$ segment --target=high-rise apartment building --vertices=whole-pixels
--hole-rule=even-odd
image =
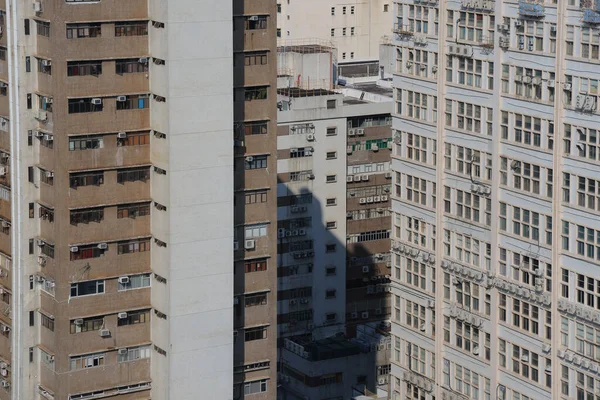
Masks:
[[[278,217],[279,223],[278,324],[280,355],[280,398],[299,399],[345,398],[386,383],[389,375],[389,365],[390,259],[390,204],[391,174],[390,169],[392,90],[371,83],[337,91],[281,87],[278,91],[280,111],[278,115]],[[305,46],[297,46],[292,50],[313,59],[319,52]],[[332,49],[318,49],[325,54]]]
[[[274,1],[194,2],[180,0],[18,1],[0,4],[0,219],[3,227],[0,236],[0,399],[190,399],[275,398],[276,329],[275,250],[275,78],[276,8]]]
[[[338,50],[338,57],[340,62],[357,60],[377,60],[379,56],[379,46],[382,37],[389,34],[389,27],[393,20],[393,2],[389,0],[352,0],[348,1],[338,0],[277,0],[278,19],[277,24],[277,36],[285,40],[296,40],[314,38],[334,41]]]
[[[414,1],[400,0],[395,6],[394,40],[396,45],[394,143],[393,247],[392,399],[591,399],[600,394],[599,357],[600,304],[598,272],[600,225],[598,202],[598,110],[600,1]]]

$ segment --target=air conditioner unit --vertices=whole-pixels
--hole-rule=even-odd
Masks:
[[[371,149],[373,152],[377,152],[379,149],[378,145],[373,145],[372,144]]]
[[[33,8],[34,12],[38,13],[42,12],[42,6],[41,2],[37,1],[35,2],[33,2]]]
[[[361,175],[361,180],[364,181],[369,181],[369,175],[365,174],[363,175]]]
[[[360,204],[366,204],[366,198],[360,198],[359,201]]]
[[[361,313],[361,318],[364,319],[368,319],[369,317],[369,312],[367,311]]]
[[[6,381],[7,380],[2,380],[1,382],[1,386],[4,388],[9,388],[10,386],[10,382]]]
[[[50,67],[51,65],[51,60],[43,59],[42,58],[41,63],[42,67]]]
[[[357,128],[356,131],[357,136],[364,136],[365,132],[364,134],[364,129],[362,128]]]
[[[531,84],[533,80],[531,76],[523,76],[523,83],[527,84]]]
[[[245,249],[248,250],[254,250],[256,245],[255,240],[245,240]]]
[[[348,128],[348,136],[355,136],[355,129],[350,128],[349,130]]]
[[[388,196],[386,195],[382,195],[381,198],[381,202],[387,202],[388,200]]]
[[[48,141],[53,141],[53,135],[47,134],[45,134],[43,138],[43,140]]]
[[[83,325],[84,321],[82,318],[77,318],[79,319],[76,319],[72,322],[76,325],[79,326]]]
[[[306,229],[299,229],[298,231],[298,235],[301,236],[305,236],[306,234]]]
[[[124,355],[128,354],[128,349],[126,348],[120,348],[122,349],[118,349],[118,351],[117,351],[119,355]]]
[[[36,118],[37,119],[41,121],[47,121],[47,112],[42,110],[38,110]]]
[[[35,137],[40,138],[44,137],[45,134],[41,131],[36,131],[35,133]]]
[[[309,141],[314,141],[315,139],[315,135],[313,134],[307,134],[306,138],[308,142]]]
[[[79,251],[78,246],[72,246],[71,248],[70,246],[70,251],[73,253],[75,253]]]
[[[571,91],[572,89],[572,84],[570,83],[564,83],[563,86],[564,90],[567,91]]]
[[[349,175],[351,176],[347,176],[347,183],[349,183],[353,182],[353,176]]]
[[[10,327],[6,325],[2,325],[1,331],[4,332],[10,332],[11,328]]]
[[[370,267],[368,266],[363,266],[362,268],[362,272],[364,273],[368,273],[370,271]]]
[[[523,75],[515,75],[515,82],[523,82]]]
[[[548,344],[543,344],[542,347],[542,351],[545,353],[549,353],[551,349],[551,346]]]
[[[254,159],[253,156],[247,156],[245,159],[245,161],[249,163],[252,162],[253,162]]]
[[[38,256],[38,264],[41,266],[45,266],[46,264],[46,257],[42,256]]]
[[[356,312],[352,312],[351,315],[351,319],[357,319],[358,317],[358,313]]]
[[[258,16],[250,16],[248,19],[248,20],[253,21],[257,21],[259,20]]]
[[[390,172],[386,172],[384,175],[385,178],[387,179],[391,179],[392,177],[392,173]]]
[[[521,27],[523,23],[521,23],[523,22],[519,20],[515,20],[515,24],[514,22],[515,27]]]
[[[381,196],[374,196],[374,202],[381,202]]]
[[[96,105],[101,105],[102,103],[102,99],[100,98],[92,98],[91,100],[91,104]]]
[[[100,329],[99,332],[100,337],[110,337],[111,333],[109,329]]]
[[[108,248],[108,244],[106,243],[100,243],[97,245],[98,249],[105,250]]]
[[[426,326],[425,324],[421,324],[420,327],[420,331],[425,332],[426,330]]]
[[[128,284],[130,282],[130,278],[127,276],[123,276],[118,278],[118,283],[121,284]]]
[[[368,202],[366,203],[373,203],[373,197],[367,197],[366,201]]]
[[[147,64],[148,62],[148,58],[146,57],[143,57],[139,58],[138,62],[143,64]]]
[[[293,299],[289,300],[289,305],[293,305],[292,306],[297,304],[297,300]]]
[[[126,319],[128,315],[127,312],[119,312],[117,315],[118,319]]]
[[[121,96],[117,96],[116,101],[119,102],[123,102],[127,101],[127,96],[123,95],[119,95]]]

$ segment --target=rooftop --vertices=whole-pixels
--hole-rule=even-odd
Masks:
[[[350,88],[365,92],[382,95],[384,96],[393,97],[393,89],[390,87],[384,87],[379,85],[375,82],[369,82],[367,83],[360,83],[354,84],[348,88]]]
[[[359,343],[350,341],[343,336],[336,336],[314,341],[309,336],[305,337],[300,336],[292,339],[286,339],[285,348],[299,355],[312,361],[317,361],[345,357],[361,353],[362,347]]]
[[[325,53],[331,52],[335,49],[333,47],[320,45],[316,44],[309,44],[305,45],[294,45],[280,46],[277,48],[277,52],[280,53],[293,52],[302,54]]]

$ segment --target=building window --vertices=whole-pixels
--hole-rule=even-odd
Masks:
[[[141,346],[133,347],[125,349],[127,352],[122,352],[123,349],[119,349],[117,356],[117,362],[119,363],[138,360],[139,359],[143,359],[150,358],[151,349],[150,345]]]
[[[344,6],[343,5],[342,10],[343,15],[346,15],[347,8],[348,7]]]
[[[68,99],[68,114],[78,113],[99,112],[103,111],[103,103],[101,99],[99,104],[92,103],[92,100],[96,100],[91,98],[87,98],[85,99]]]
[[[41,205],[39,207],[39,219],[47,221],[51,223],[54,222],[54,210],[51,209]]]
[[[343,27],[345,28],[342,28],[342,36],[346,36],[346,34],[347,28]]]
[[[352,37],[353,36],[355,35],[355,27],[351,27],[350,33]],[[352,51],[351,56],[352,59],[354,54],[354,53]]]
[[[246,192],[245,195],[245,203],[246,205],[251,204],[262,203],[266,203],[267,201],[267,194],[268,192],[264,190],[260,190],[258,191]]]
[[[249,53],[245,53],[244,56],[244,65],[246,66],[259,65],[267,65],[268,61],[268,57],[266,52],[253,52]]]
[[[244,133],[247,137],[247,135],[266,134],[268,133],[268,122],[266,121],[262,121],[258,122],[248,122],[244,123]]]
[[[326,206],[333,206],[337,205],[337,199],[335,198],[327,198],[326,201]]]
[[[249,307],[265,305],[267,304],[267,293],[265,292],[266,293],[261,293],[245,295],[244,298],[244,303],[245,307]]]
[[[49,331],[54,331],[54,319],[53,319],[42,313],[40,313],[41,317],[41,325],[47,329],[51,330]]]
[[[330,36],[333,37],[335,36],[335,29],[333,28],[331,28],[330,32]]]
[[[127,318],[118,318],[118,326],[127,326],[129,325],[142,324],[150,321],[150,310],[138,310],[140,311],[127,312]]]
[[[326,244],[326,253],[329,253],[336,252],[336,244]]]
[[[103,136],[80,136],[76,137],[69,137],[69,151],[92,149],[97,149],[103,147]]]
[[[142,62],[143,60],[139,58],[133,58],[131,59],[120,59],[115,61],[116,74],[121,75],[129,73],[143,73],[148,72],[148,62]]]
[[[131,146],[150,145],[150,135],[148,131],[144,132],[135,132],[127,133],[125,138],[122,139],[120,138],[117,139],[117,146]]]
[[[36,56],[37,66],[37,71],[44,74],[51,75],[52,69],[50,60],[45,59],[37,57]],[[39,96],[37,97],[42,97],[40,96]]]
[[[123,170],[119,170],[117,173],[117,183],[122,184],[126,182],[134,182],[139,181],[146,182],[150,177],[150,170],[147,166],[142,168],[135,168]]]
[[[116,105],[116,110],[120,110],[144,109],[149,108],[149,95],[129,95],[125,97],[125,101],[121,101],[117,100]]]
[[[244,264],[245,269],[245,273],[257,272],[262,271],[266,271],[267,269],[267,260],[265,259],[260,259],[262,260],[258,260],[246,261]]]
[[[98,76],[102,74],[102,61],[68,61],[67,64],[67,76]]]
[[[331,7],[331,15],[334,16],[335,14],[335,7]]]
[[[50,22],[46,22],[37,20],[35,20],[37,28],[37,35],[41,36],[50,37]]]
[[[267,392],[267,379],[261,379],[263,380],[259,380],[250,382],[245,382],[244,385],[244,395],[249,395],[259,393],[263,393]]]
[[[76,24],[67,24],[66,31],[66,35],[67,39],[80,38],[84,38],[101,37],[101,23],[90,23],[92,24],[84,23],[79,24],[75,23]]]
[[[244,334],[245,338],[245,342],[266,339],[267,337],[267,328],[268,327],[265,326],[261,327],[257,327],[246,329],[245,328]]]
[[[246,157],[245,162],[245,170],[262,169],[267,168],[267,158],[266,154],[261,156],[256,156]]]
[[[85,369],[104,365],[104,357],[105,357],[104,353],[97,353],[91,354],[78,356],[70,358],[70,370],[74,370]]]
[[[70,333],[72,334],[91,331],[96,331],[100,329],[104,326],[104,317],[92,317],[80,319],[81,321],[75,319],[70,321]]]
[[[265,224],[258,224],[254,225],[247,225],[245,228],[245,239],[250,239],[267,236],[267,225]]]
[[[151,279],[150,274],[140,274],[138,275],[131,275],[127,277],[128,279],[126,283],[118,281],[118,291],[128,290],[142,288],[151,287]]]
[[[260,16],[246,16],[245,19],[245,30],[254,30],[267,29],[267,19],[268,17],[264,15]]]
[[[124,242],[119,242],[117,246],[117,255],[136,253],[150,251],[150,239],[138,239]]]
[[[388,12],[389,10],[389,6],[388,4],[384,4],[383,8],[383,12]]]
[[[83,173],[70,174],[70,187],[75,189],[81,186],[98,186],[103,184],[104,176],[104,171],[99,171],[101,172]]]
[[[326,222],[326,228],[327,230],[336,229],[337,227],[337,222],[335,221],[330,221]]]
[[[333,136],[337,135],[337,128],[335,127],[328,127],[326,132],[326,136]]]
[[[262,86],[258,87],[249,87],[244,89],[244,97],[245,101],[259,100],[263,100],[267,99],[268,91],[268,86]]]
[[[326,105],[327,109],[335,109],[336,107],[336,100],[327,100]]]
[[[327,152],[326,155],[326,159],[330,160],[338,158],[337,157],[337,152],[333,151],[335,152]]]
[[[104,293],[105,287],[105,280],[93,280],[89,281],[74,283],[72,283],[70,287],[70,297],[77,297],[91,295],[100,294]]]
[[[337,175],[327,175],[326,178],[326,183],[333,183],[337,181]]]
[[[117,219],[128,218],[134,218],[139,217],[146,216],[150,215],[150,203],[142,203],[144,204],[122,205],[117,206]]]
[[[115,37],[128,36],[143,36],[148,35],[148,21],[134,21],[132,22],[119,22],[115,23]]]

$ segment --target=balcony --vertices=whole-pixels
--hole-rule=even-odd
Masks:
[[[463,0],[460,6],[464,9],[486,12],[494,12],[494,0]]]
[[[394,24],[393,32],[398,35],[403,36],[412,36],[415,34],[409,29],[411,28],[407,25],[403,25],[399,23],[395,23],[397,24]]]
[[[69,388],[69,392],[74,393],[87,392],[95,390],[102,390],[108,387],[126,386],[127,384],[149,381],[151,380],[150,367],[151,359],[149,358],[126,362],[116,363],[117,352],[114,351],[105,353],[105,363],[103,366],[83,369],[75,371],[69,371],[68,378],[68,382],[64,385]],[[152,352],[152,357],[161,357],[158,353]]]
[[[545,16],[545,8],[543,4],[535,2],[532,2],[524,0],[519,0],[519,15],[523,17],[532,18],[541,18]]]
[[[115,279],[105,281],[106,288],[105,293],[101,294],[75,297],[69,299],[69,311],[70,317],[75,317],[83,315],[102,315],[114,313],[116,307],[119,310],[134,310],[146,308],[150,308],[150,288],[146,288],[133,290],[117,291],[117,281]],[[94,261],[90,258],[90,264]]]

